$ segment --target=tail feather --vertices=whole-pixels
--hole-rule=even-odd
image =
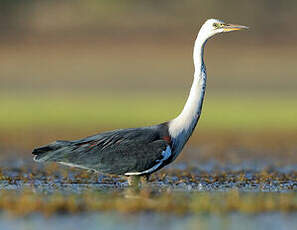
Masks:
[[[56,141],[48,145],[42,146],[38,148],[35,148],[32,152],[33,155],[35,155],[33,159],[36,161],[46,161],[51,160],[51,157],[64,148],[71,145],[71,142],[69,141]]]

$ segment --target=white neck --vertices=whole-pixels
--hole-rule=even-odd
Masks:
[[[201,113],[204,96],[205,92],[206,84],[206,71],[203,59],[204,46],[208,38],[203,35],[200,31],[195,42],[193,55],[195,71],[194,74],[194,78],[188,99],[181,113],[176,118],[169,122],[169,133],[176,143],[177,151],[181,151],[181,150],[188,139],[191,135],[197,123]]]

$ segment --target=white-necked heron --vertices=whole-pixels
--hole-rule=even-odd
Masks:
[[[209,19],[204,23],[199,32],[195,42],[193,55],[195,70],[193,83],[186,103],[181,113],[173,120],[160,124],[148,127],[125,129],[121,129],[102,133],[85,138],[72,141],[56,141],[48,145],[37,148],[33,150],[34,160],[41,162],[56,162],[64,165],[88,169],[103,173],[122,175],[129,176],[129,184],[141,177],[146,178],[151,174],[167,165],[176,159],[191,135],[200,117],[206,86],[206,70],[203,58],[204,47],[208,39],[217,34],[232,31],[247,29],[245,26],[231,24],[227,24],[222,21],[214,19]]]

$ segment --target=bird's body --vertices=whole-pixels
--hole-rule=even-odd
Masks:
[[[159,169],[172,160],[173,152],[171,145],[171,140],[168,133],[168,128],[166,123],[150,127],[123,129],[106,132],[75,141],[57,141],[49,145],[37,149],[32,152],[36,155],[34,159],[38,161],[54,161],[66,165],[89,169],[104,173],[122,175],[141,175],[150,174]]]
[[[64,165],[77,167],[94,170],[103,173],[131,176],[146,176],[162,168],[173,161],[182,150],[187,141],[191,135],[200,117],[206,86],[206,70],[203,59],[204,46],[207,40],[214,35],[219,33],[242,29],[247,27],[236,25],[226,24],[221,21],[213,19],[209,19],[201,28],[196,40],[193,53],[195,70],[193,82],[188,99],[180,115],[171,121],[148,127],[115,130],[99,134],[78,140],[70,141],[57,141],[50,144],[33,150],[34,160],[43,162],[48,161],[56,162]]]

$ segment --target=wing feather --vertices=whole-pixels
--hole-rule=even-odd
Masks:
[[[117,130],[99,134],[75,141],[71,141],[71,145],[65,149],[55,161],[66,164],[80,165],[82,167],[93,169],[104,173],[119,174],[123,175],[130,172],[144,172],[151,173],[150,169],[158,170],[164,160],[164,152],[168,151],[169,142],[162,138],[162,134],[156,127],[144,127],[146,128],[128,129]]]

